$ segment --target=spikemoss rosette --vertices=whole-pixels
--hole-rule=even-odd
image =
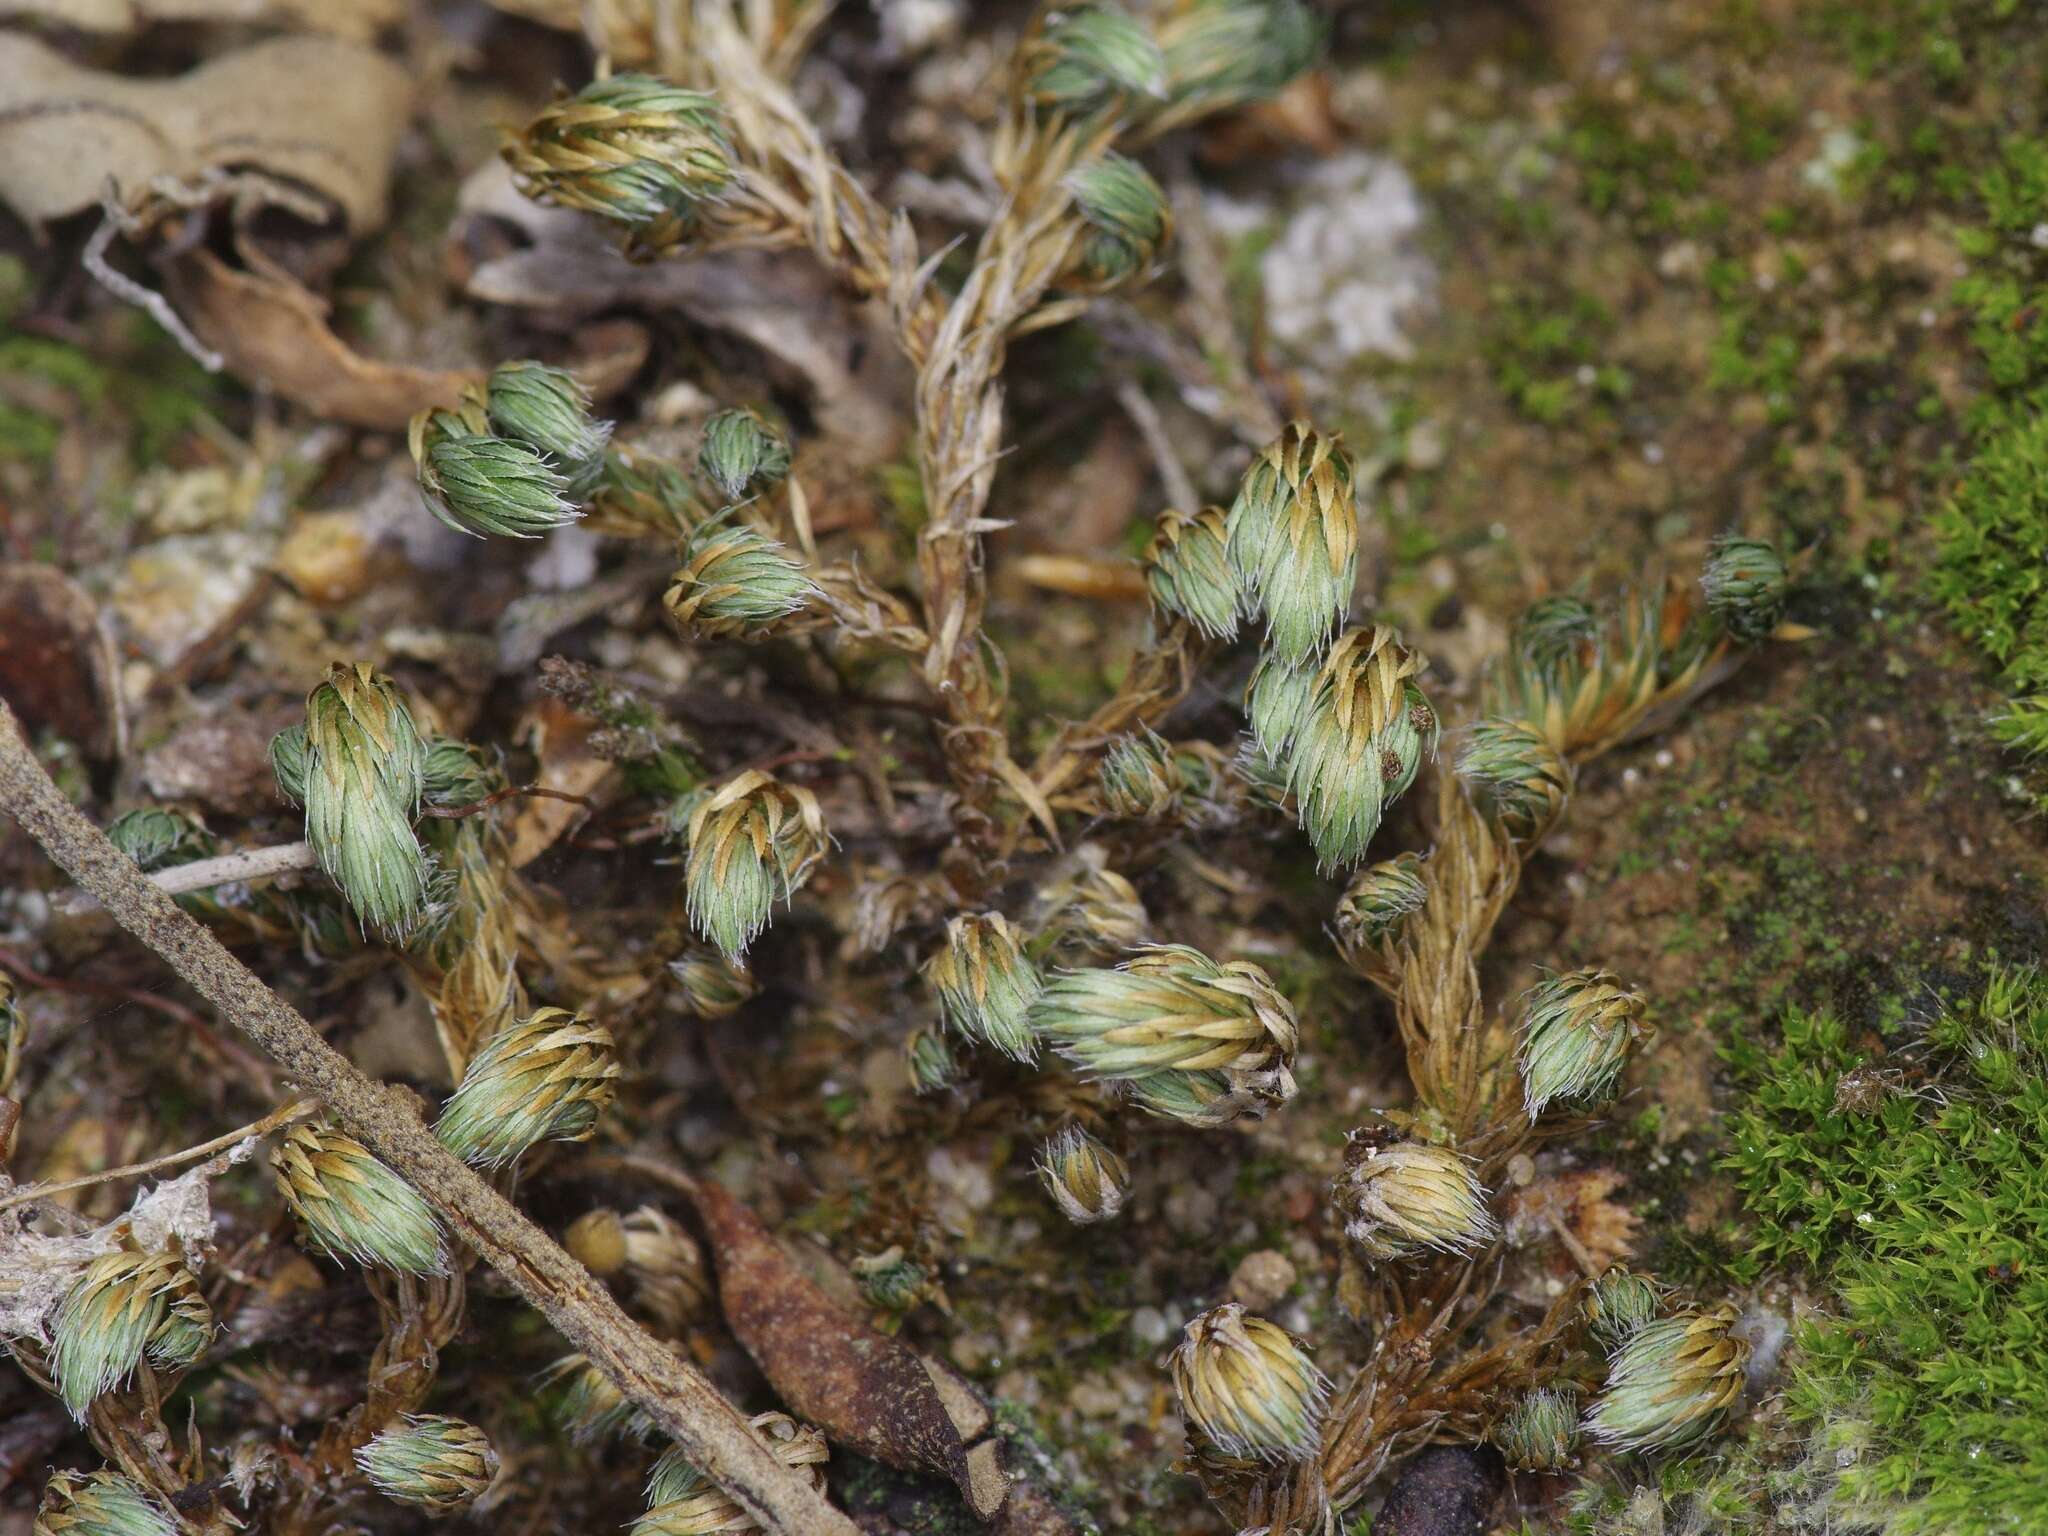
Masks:
[[[1351,601],[1357,562],[1357,515],[1351,465],[1336,434],[1321,434],[1304,422],[1291,423],[1248,469],[1228,515],[1228,553],[1250,603],[1266,615],[1270,653],[1296,665],[1309,659],[1335,631]]]
[[[1406,850],[1394,858],[1361,869],[1346,887],[1332,922],[1340,947],[1348,952],[1373,951],[1396,941],[1410,916],[1421,909],[1429,895],[1420,855]]]
[[[1192,1319],[1168,1364],[1185,1418],[1193,1432],[1226,1455],[1277,1463],[1307,1461],[1316,1455],[1329,1383],[1290,1333],[1230,1302]]]
[[[1206,823],[1229,820],[1236,779],[1222,755],[1207,743],[1170,744],[1147,726],[1112,741],[1097,770],[1097,791],[1103,807],[1110,816],[1134,820],[1186,819]]]
[[[1129,1169],[1124,1160],[1081,1127],[1069,1124],[1044,1143],[1035,1165],[1043,1183],[1065,1217],[1076,1224],[1090,1224],[1112,1218],[1122,1209],[1129,1181]]]
[[[1186,945],[1149,946],[1117,968],[1068,971],[1050,979],[1032,1011],[1033,1027],[1089,1078],[1117,1084],[1143,1109],[1196,1126],[1215,1127],[1245,1116],[1258,1117],[1293,1097],[1298,1028],[1293,1009],[1260,966],[1242,961],[1219,964]]]
[[[1068,278],[1069,284],[1089,291],[1105,292],[1152,267],[1171,233],[1172,217],[1164,190],[1139,163],[1112,151],[1072,171],[1064,183],[1083,225]]]
[[[52,1371],[60,1397],[80,1422],[95,1399],[124,1385],[145,1358],[162,1369],[180,1369],[201,1356],[213,1333],[213,1318],[192,1272],[176,1252],[123,1249],[93,1259],[68,1289],[51,1321]]]
[[[534,538],[576,521],[583,514],[571,494],[570,475],[544,451],[529,443],[491,433],[483,410],[472,403],[459,413],[432,407],[417,414],[410,423],[408,440],[423,501],[440,521],[457,531],[475,536]]]
[[[179,1527],[163,1509],[128,1478],[108,1467],[84,1476],[63,1469],[53,1473],[47,1483],[33,1523],[32,1536],[174,1536]]]
[[[1488,1437],[1510,1466],[1523,1471],[1556,1472],[1571,1466],[1579,1439],[1579,1401],[1576,1393],[1568,1389],[1539,1389],[1524,1393],[1494,1426]]]
[[[817,588],[783,546],[745,523],[705,523],[694,532],[684,546],[683,561],[663,599],[668,612],[685,631],[708,637],[755,637],[771,632],[780,622],[804,607],[817,593]]]
[[[893,1246],[881,1253],[856,1257],[849,1267],[865,1298],[871,1305],[889,1312],[906,1312],[927,1293],[930,1287],[930,1277],[922,1266],[908,1256],[900,1246]]]
[[[1546,977],[1523,996],[1518,1056],[1527,1110],[1532,1117],[1557,1100],[1592,1106],[1611,1098],[1631,1050],[1645,1035],[1644,1000],[1610,973],[1592,968]]]
[[[702,1247],[679,1222],[654,1206],[642,1206],[616,1220],[624,1270],[634,1283],[638,1302],[671,1332],[679,1332],[685,1322],[702,1316],[712,1303],[710,1270]]]
[[[1413,1140],[1388,1141],[1376,1134],[1354,1133],[1332,1194],[1348,1237],[1373,1259],[1407,1259],[1425,1251],[1470,1254],[1496,1238],[1501,1230],[1487,1206],[1487,1195],[1467,1161],[1450,1148]]]
[[[689,818],[685,888],[688,913],[694,929],[736,963],[768,924],[776,901],[788,901],[807,879],[828,845],[817,798],[800,787],[786,785],[762,772],[749,769],[697,803]]]
[[[1563,678],[1582,663],[1588,651],[1599,643],[1600,622],[1594,611],[1582,598],[1567,594],[1552,594],[1531,604],[1514,623],[1510,638],[1510,649],[1526,663],[1553,681]]]
[[[282,798],[291,806],[303,806],[310,755],[305,724],[295,723],[277,732],[269,742],[268,755],[274,778]]]
[[[1192,514],[1171,510],[1160,513],[1143,559],[1148,592],[1157,608],[1185,620],[1210,639],[1222,641],[1234,638],[1239,626],[1240,596],[1237,577],[1228,560],[1228,518],[1221,508],[1210,506]]]
[[[947,1036],[936,1028],[919,1028],[906,1037],[904,1048],[905,1070],[915,1092],[922,1094],[938,1092],[952,1085],[961,1075],[961,1068]]]
[[[498,1167],[510,1163],[540,1140],[581,1141],[593,1136],[599,1116],[611,1103],[620,1070],[609,1030],[567,1010],[547,1007],[498,1031],[471,1057],[459,1086],[447,1102],[434,1128],[436,1136],[456,1155],[479,1166]]]
[[[548,458],[565,478],[569,497],[580,502],[593,490],[604,468],[604,455],[612,433],[611,424],[595,418],[589,392],[569,371],[525,359],[499,365],[488,378],[483,402],[489,425],[498,436],[525,443]]]
[[[548,1416],[578,1444],[591,1445],[618,1437],[643,1442],[656,1434],[656,1425],[643,1407],[624,1395],[606,1374],[579,1351],[556,1359],[540,1376],[540,1388],[547,1397]]]
[[[1388,805],[1411,785],[1423,759],[1434,752],[1438,736],[1437,715],[1410,679],[1421,670],[1421,658],[1403,646],[1391,628],[1350,629],[1334,644],[1314,680],[1307,711],[1286,758],[1287,783],[1296,800],[1298,817],[1326,871],[1354,864],[1363,857]]]
[[[1622,603],[1618,623],[1603,621],[1578,598],[1556,595],[1534,602],[1512,625],[1508,647],[1489,666],[1482,703],[1485,714],[1519,721],[1542,734],[1559,754],[1575,753],[1602,739],[1616,718],[1625,718],[1655,696],[1665,655],[1661,605],[1647,583]]]
[[[1773,545],[1759,540],[1731,537],[1716,542],[1701,576],[1701,585],[1708,608],[1732,637],[1747,645],[1767,639],[1782,617],[1790,580],[1784,559]]]
[[[1136,889],[1126,877],[1097,862],[1084,862],[1075,872],[1048,885],[1040,894],[1038,910],[1043,913],[1042,925],[1058,934],[1066,946],[1107,958],[1146,944],[1151,932],[1150,917]],[[1100,852],[1091,846],[1081,850],[1085,854]]]
[[[642,74],[626,73],[595,81],[545,108],[500,151],[523,192],[537,200],[601,216],[632,231],[631,254],[660,254],[674,249],[689,236],[701,204],[723,197],[738,180],[724,115],[715,97]]]
[[[1142,22],[1128,12],[1112,5],[1084,5],[1051,13],[1040,31],[1023,45],[1018,54],[1030,97],[1041,105],[1070,112],[1084,112],[1104,105],[1121,96],[1160,96],[1165,85],[1166,61],[1158,45]]]
[[[287,1133],[271,1156],[276,1188],[314,1246],[331,1257],[416,1275],[445,1274],[448,1256],[440,1221],[433,1208],[408,1184],[355,1139],[329,1129],[302,1125]]]
[[[365,923],[394,936],[405,933],[422,917],[429,895],[430,865],[412,827],[424,787],[425,751],[409,709],[392,682],[365,663],[335,665],[308,697],[303,778],[306,836],[323,868]]]
[[[760,1529],[751,1517],[721,1489],[695,1467],[677,1447],[670,1447],[656,1463],[647,1487],[648,1510],[633,1523],[630,1536],[723,1536],[727,1533],[751,1533]],[[748,1425],[785,1467],[806,1472],[815,1486],[822,1488],[829,1449],[821,1432],[782,1413],[771,1412],[755,1416]]]
[[[355,1460],[373,1486],[390,1499],[440,1515],[466,1509],[489,1488],[499,1469],[499,1459],[484,1431],[463,1420],[445,1415],[407,1415],[395,1426],[381,1432],[355,1451]]]
[[[760,985],[746,966],[728,961],[715,951],[699,951],[671,961],[668,967],[684,1007],[693,1016],[706,1021],[731,1017],[760,992]]]
[[[737,502],[751,490],[762,489],[785,477],[790,467],[790,451],[786,437],[757,412],[743,407],[716,412],[704,425],[698,460],[699,470],[719,488],[728,503]]]
[[[1591,1338],[1601,1348],[1610,1354],[1659,1315],[1664,1303],[1664,1291],[1655,1281],[1616,1264],[1602,1273],[1588,1288],[1580,1306]]]
[[[1547,833],[1561,815],[1573,783],[1572,769],[1542,730],[1520,720],[1489,716],[1467,727],[1455,768],[1473,792],[1476,800],[1508,836],[1519,842],[1535,842]]]
[[[637,455],[613,445],[602,457],[598,478],[590,493],[590,526],[596,531],[634,536],[652,534],[675,540],[684,539],[708,511],[690,477],[673,463]]]
[[[1097,773],[1098,792],[1105,809],[1113,816],[1129,819],[1148,820],[1164,818],[1174,810],[1184,787],[1169,744],[1147,727],[1114,740],[1104,754]]]
[[[1244,706],[1250,729],[1249,751],[1261,768],[1285,776],[1293,746],[1299,740],[1308,721],[1319,669],[1311,664],[1293,665],[1269,653],[1262,656],[1247,687]]]
[[[219,844],[196,818],[182,812],[156,807],[142,807],[125,813],[106,826],[107,838],[146,873],[214,856],[219,850]]]
[[[1314,63],[1323,46],[1324,28],[1318,16],[1303,0],[1176,0],[1159,22],[1158,35],[1166,63],[1168,96],[1181,111],[1218,111],[1272,97]]]
[[[1645,1324],[1618,1347],[1611,1360],[1605,1388],[1584,1418],[1585,1433],[1601,1444],[1629,1451],[1669,1450],[1695,1444],[1712,1433],[1742,1393],[1750,1347],[1729,1331],[1738,1314],[1731,1304],[1707,1312],[1661,1319]]]
[[[1000,913],[956,916],[947,926],[944,945],[925,963],[924,976],[938,995],[946,1021],[965,1038],[988,1045],[1017,1061],[1029,1063],[1037,1058],[1037,1040],[1031,1029],[1030,1011],[1045,983],[1037,965],[1025,954],[1020,935]]]

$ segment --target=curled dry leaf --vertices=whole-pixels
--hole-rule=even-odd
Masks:
[[[841,456],[863,465],[879,463],[896,453],[909,426],[897,403],[910,397],[909,373],[879,305],[851,300],[806,253],[751,251],[704,254],[687,261],[637,264],[626,261],[601,228],[571,211],[542,207],[518,194],[505,167],[496,161],[471,175],[461,191],[453,241],[469,262],[465,287],[470,297],[506,306],[579,314],[625,305],[656,312],[678,310],[695,323],[743,338],[800,377],[812,393],[820,434],[832,439]],[[506,234],[521,242],[506,250]]]
[[[421,368],[364,357],[355,351],[329,328],[325,302],[283,273],[236,270],[203,249],[180,255],[169,268],[170,290],[176,308],[202,342],[220,353],[231,372],[261,382],[314,414],[358,426],[394,430],[403,428],[415,412],[428,406],[454,406],[464,386],[481,375]]]
[[[551,789],[587,797],[595,795],[608,778],[615,777],[616,765],[596,752],[589,743],[598,726],[594,720],[576,714],[559,699],[545,697],[537,701],[524,718],[520,734],[529,740],[539,765],[538,781]],[[544,796],[519,799],[506,824],[511,868],[523,869],[590,814],[586,808],[575,802]]]
[[[597,53],[608,56],[617,68],[637,68],[654,61],[664,52],[677,52],[681,38],[665,39],[659,34],[663,25],[679,28],[682,24],[676,13],[688,14],[684,8],[657,5],[657,0],[490,0],[495,9],[555,28],[583,33]],[[657,18],[657,10],[670,13]]]
[[[977,1516],[989,1520],[1003,1507],[1009,1491],[987,1408],[961,1379],[835,1306],[749,1211],[717,1184],[703,1179],[690,1192],[715,1254],[720,1302],[729,1325],[792,1413],[822,1429],[829,1439],[900,1470],[928,1472],[952,1480]]]
[[[411,79],[403,68],[370,49],[331,38],[287,37],[260,42],[209,61],[173,80],[132,79],[84,67],[28,36],[0,33],[0,200],[33,225],[98,206],[111,180],[133,211],[154,181],[190,184],[211,173],[250,168],[311,189],[337,207],[351,231],[361,233],[384,222],[391,161],[410,115]]]
[[[37,564],[0,564],[0,691],[32,729],[51,729],[97,760],[119,756],[125,747],[125,717],[116,684],[116,654],[98,604],[71,578],[55,567]]]
[[[302,718],[302,710],[283,703],[261,706],[235,701],[202,708],[179,723],[163,740],[142,755],[140,768],[143,785],[161,801],[197,803],[230,816],[253,816],[276,810],[278,793],[268,751],[271,738],[282,728]]]
[[[1511,1244],[1542,1244],[1556,1236],[1581,1266],[1595,1275],[1630,1255],[1639,1218],[1631,1207],[1612,1198],[1626,1183],[1625,1177],[1614,1169],[1597,1167],[1539,1173],[1527,1186],[1510,1191],[1503,1203],[1502,1217]]]
[[[405,0],[0,0],[0,17],[34,19],[76,30],[122,36],[155,24],[168,22],[277,23],[297,30],[318,31],[360,42],[371,42],[380,31],[398,22],[405,15]]]

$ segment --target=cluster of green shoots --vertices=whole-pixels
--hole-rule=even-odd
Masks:
[[[981,632],[980,509],[999,432],[1001,339],[1076,313],[1074,302],[1149,272],[1172,231],[1165,193],[1124,147],[1277,90],[1314,56],[1319,30],[1299,0],[1180,0],[1143,19],[1106,4],[1045,13],[1021,45],[997,162],[1013,196],[955,300],[900,264],[850,179],[830,181],[853,286],[894,295],[919,382],[920,465],[931,510],[915,603],[815,554],[786,432],[744,405],[713,415],[687,468],[632,452],[569,373],[537,362],[510,362],[409,433],[423,502],[443,523],[476,537],[533,538],[574,523],[672,551],[665,619],[692,644],[840,642],[913,656],[932,689],[970,871],[876,883],[862,893],[860,926],[917,954],[927,1025],[905,1032],[905,1072],[920,1092],[950,1092],[974,1049],[1042,1074],[1063,1111],[1035,1162],[1054,1205],[1077,1224],[1115,1219],[1133,1175],[1103,1126],[1121,1108],[1205,1133],[1284,1109],[1304,1023],[1265,967],[1177,941],[1097,843],[1062,854],[1058,818],[1116,830],[1120,850],[1291,823],[1323,873],[1348,877],[1332,923],[1341,956],[1393,1000],[1417,1100],[1354,1133],[1332,1194],[1337,1226],[1398,1340],[1351,1383],[1330,1382],[1300,1339],[1234,1305],[1197,1316],[1170,1362],[1199,1476],[1245,1525],[1311,1523],[1352,1504],[1392,1458],[1439,1434],[1492,1435],[1518,1467],[1563,1467],[1582,1436],[1629,1451],[1688,1447],[1710,1433],[1740,1393],[1745,1355],[1726,1309],[1687,1308],[1637,1277],[1609,1273],[1460,1374],[1435,1359],[1492,1292],[1506,1160],[1603,1108],[1645,1031],[1643,998],[1598,969],[1541,978],[1503,1027],[1480,1006],[1475,960],[1530,851],[1563,813],[1579,762],[1658,722],[1780,624],[1788,570],[1770,544],[1735,538],[1716,546],[1697,595],[1649,579],[1612,620],[1573,596],[1548,598],[1523,618],[1448,766],[1422,658],[1386,623],[1355,623],[1359,516],[1356,469],[1335,434],[1295,422],[1255,455],[1230,505],[1162,513],[1142,567],[1154,622],[1146,656],[1090,731],[1068,728],[1035,772],[1009,759],[1000,666]],[[528,1000],[519,965],[543,927],[490,808],[510,791],[489,752],[435,732],[395,682],[367,664],[335,664],[271,751],[280,790],[304,809],[306,841],[363,933],[388,943],[427,993],[453,1085],[434,1131],[458,1157],[502,1171],[539,1143],[594,1136],[623,1071],[612,1031],[584,1012]],[[698,748],[635,696],[587,668],[555,662],[541,686],[598,723],[598,740],[683,852],[678,900],[694,939],[666,967],[684,1007],[703,1019],[733,1016],[762,993],[746,956],[835,851],[820,797],[803,784]],[[529,194],[617,224],[633,257],[792,238],[791,211],[823,157],[752,142],[784,117],[731,111],[716,89],[616,74],[550,104],[505,149]],[[311,1250],[370,1270],[380,1303],[431,1344],[459,1323],[462,1253],[419,1194],[350,1136],[305,1124],[275,1149],[276,1185]],[[80,1414],[145,1368],[175,1373],[202,1352],[212,1324],[180,1256],[121,1251],[94,1261],[59,1312],[52,1360],[64,1399]],[[349,1448],[350,1465],[387,1495],[438,1513],[474,1501],[496,1474],[497,1456],[471,1425],[417,1413],[417,1393]],[[569,1234],[577,1255],[677,1317],[703,1302],[694,1244],[660,1212],[593,1212]],[[1256,632],[1241,742],[1175,741],[1158,733],[1192,678],[1244,629]],[[672,1454],[656,1467],[639,1536],[750,1529],[722,1492]],[[644,1413],[580,1355],[550,1376],[577,1433],[650,1435]],[[1391,811],[1419,781],[1434,785],[1434,847],[1368,862]],[[158,866],[203,855],[204,831],[165,813],[122,830],[130,853]],[[231,909],[202,896],[204,915],[276,935],[314,927],[297,895]],[[816,1470],[825,1450],[816,1432],[774,1414],[755,1426],[786,1466]],[[50,1523],[137,1491],[102,1480],[54,1491]],[[924,1277],[900,1259],[862,1273],[871,1295],[904,1305]]]

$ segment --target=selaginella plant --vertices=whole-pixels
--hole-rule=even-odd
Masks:
[[[1645,1001],[1597,970],[1540,980],[1512,1016],[1484,993],[1480,959],[1532,853],[1565,815],[1581,765],[1672,716],[1781,623],[1787,574],[1768,547],[1732,541],[1714,551],[1704,592],[1647,573],[1611,616],[1575,598],[1532,608],[1461,719],[1440,716],[1428,658],[1359,595],[1362,475],[1336,432],[1259,410],[1238,426],[1258,446],[1232,495],[1162,511],[1133,582],[1150,601],[1148,634],[1086,718],[1022,719],[988,589],[1009,348],[1171,262],[1174,203],[1139,158],[1163,135],[1282,89],[1319,46],[1315,13],[1295,0],[1178,0],[1138,13],[1110,5],[1041,9],[1024,28],[985,144],[992,212],[950,260],[839,163],[788,87],[812,31],[785,7],[700,0],[669,78],[618,72],[561,95],[507,141],[503,158],[527,196],[604,221],[635,260],[763,247],[810,251],[854,294],[881,298],[908,366],[917,519],[899,570],[879,578],[809,519],[804,455],[766,411],[733,401],[678,455],[597,419],[579,381],[541,362],[511,361],[410,429],[423,513],[480,538],[535,538],[569,526],[656,552],[644,616],[733,720],[803,717],[817,739],[763,752],[750,729],[686,731],[661,700],[582,662],[548,662],[534,689],[615,774],[592,835],[610,852],[662,848],[632,876],[663,922],[622,946],[600,916],[563,909],[516,851],[499,804],[528,792],[498,765],[524,743],[456,740],[432,700],[367,662],[334,663],[271,756],[327,884],[290,889],[261,920],[316,962],[393,960],[427,1005],[446,1078],[434,1136],[504,1190],[599,1129],[648,1057],[658,1003],[710,1038],[801,987],[835,999],[889,996],[886,1027],[921,1106],[976,1096],[1025,1123],[1049,1203],[1076,1224],[1113,1226],[1146,1171],[1138,1126],[1203,1137],[1288,1110],[1305,1046],[1332,1027],[1277,959],[1204,921],[1158,872],[1168,851],[1275,864],[1322,873],[1336,952],[1387,1000],[1413,1092],[1358,1129],[1330,1200],[1345,1243],[1344,1305],[1376,1340],[1363,1366],[1326,1377],[1313,1341],[1228,1302],[1192,1321],[1170,1362],[1197,1478],[1240,1527],[1323,1531],[1395,1463],[1430,1440],[1496,1438],[1526,1467],[1562,1466],[1578,1436],[1630,1449],[1686,1445],[1709,1433],[1739,1392],[1743,1358],[1724,1311],[1604,1281],[1591,1308],[1571,1285],[1536,1319],[1501,1305],[1502,1187],[1514,1161],[1584,1124],[1644,1036]],[[382,1332],[374,1384],[283,1475],[300,1524],[331,1523],[359,1481],[435,1512],[479,1497],[497,1458],[481,1429],[420,1411],[464,1317],[470,1256],[396,1171],[324,1120],[282,1137],[275,1187],[308,1249],[361,1268]],[[182,1370],[206,1349],[211,1321],[177,1253],[123,1250],[85,1265],[53,1328],[60,1393],[81,1414],[147,1369]],[[710,1295],[693,1244],[666,1213],[584,1205],[569,1244],[671,1339],[702,1323]],[[644,1385],[591,1352],[564,1356],[540,1385],[570,1439],[656,1456]],[[636,1528],[646,1536],[753,1529],[755,1511],[667,1449]],[[753,1427],[802,1492],[826,1459],[822,1433],[775,1414]],[[1194,739],[1179,707],[1201,688],[1243,702],[1244,725]],[[123,833],[137,860],[184,858],[191,828],[149,821]],[[928,1277],[902,1256],[863,1275],[878,1305],[903,1304]],[[865,774],[876,813],[838,823],[835,781]],[[154,1398],[132,1411],[141,1436],[166,1434]]]

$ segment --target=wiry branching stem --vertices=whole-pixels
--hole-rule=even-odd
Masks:
[[[246,1140],[260,1137],[317,1111],[318,1101],[298,1099],[251,1123],[200,1144],[159,1157],[67,1179],[17,1188],[0,1199],[0,1210],[82,1188],[159,1171],[231,1149]]]
[[[437,1207],[452,1229],[670,1435],[683,1452],[769,1530],[797,1536],[855,1536],[855,1527],[778,1461],[699,1372],[632,1322],[601,1283],[431,1135],[402,1096],[364,1076],[157,886],[68,801],[37,762],[11,710],[0,702],[0,803],[68,874],[291,1075],[304,1090],[322,1099],[340,1123]]]

